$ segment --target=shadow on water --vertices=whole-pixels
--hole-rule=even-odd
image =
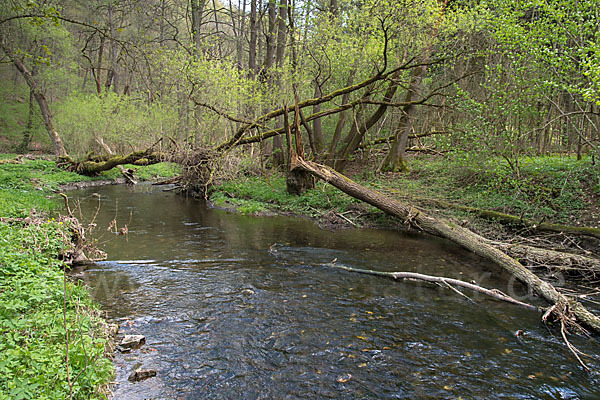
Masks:
[[[208,208],[203,203],[144,185],[133,187],[115,186],[75,191],[70,195],[80,199],[83,215],[92,216],[98,203],[102,204],[96,220],[101,242],[112,235],[104,229],[115,216],[120,227],[127,222],[129,231],[127,238],[119,237],[104,243],[110,259],[84,270],[83,279],[111,319],[119,321],[122,332],[145,334],[148,343],[138,351],[116,355],[117,377],[115,399],[172,398],[194,399],[327,398],[386,398],[390,399],[441,398],[489,398],[554,399],[600,398],[599,376],[584,374],[560,340],[540,323],[536,313],[471,294],[475,304],[451,291],[426,284],[397,282],[381,278],[349,273],[321,265],[331,261],[355,267],[393,271],[405,270],[475,281],[486,287],[495,287],[533,303],[537,301],[498,268],[444,240],[383,230],[320,230],[313,222],[296,218],[243,216]],[[157,370],[159,376],[134,384],[127,381],[128,374],[139,365]],[[586,353],[597,354],[598,344],[592,339],[573,337],[573,343]],[[597,371],[600,364],[596,358],[589,363]],[[524,334],[516,338],[515,331],[524,330]],[[97,191],[101,198],[90,196]]]

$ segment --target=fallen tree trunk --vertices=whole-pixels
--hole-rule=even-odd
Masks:
[[[582,275],[591,275],[590,277],[594,278],[596,274],[600,274],[600,259],[590,257],[576,254],[530,246],[517,243],[507,243],[488,240],[488,243],[500,249],[513,257],[527,261],[528,265],[534,266],[542,266],[545,268],[552,268],[566,272],[575,272]]]
[[[421,200],[447,208],[453,208],[472,213],[484,218],[494,220],[504,224],[511,224],[525,227],[535,231],[547,231],[592,237],[600,239],[600,229],[591,227],[583,227],[541,222],[537,222],[517,216],[492,210],[482,209],[443,201],[435,199],[423,199]]]
[[[413,272],[389,272],[354,268],[336,264],[332,262],[323,265],[341,269],[352,272],[386,277],[396,279],[423,281],[438,284],[442,284],[456,291],[455,286],[466,288],[476,292],[484,294],[495,299],[517,305],[532,310],[541,311],[541,309],[530,304],[522,302],[509,296],[497,289],[488,289],[475,284],[451,278],[427,275]],[[464,296],[465,294],[459,293]]]
[[[68,157],[60,157],[56,165],[75,172],[79,174],[91,176],[111,169],[120,165],[128,164],[139,165],[149,165],[158,163],[165,160],[164,154],[150,150],[134,152],[123,156],[95,157],[88,157],[81,161],[75,161]]]
[[[497,264],[549,303],[553,305],[560,305],[553,308],[557,313],[565,312],[569,315],[557,315],[561,318],[573,316],[576,321],[597,333],[600,333],[600,318],[588,311],[585,307],[575,300],[570,300],[565,296],[557,291],[552,285],[544,281],[507,254],[492,245],[484,238],[449,221],[434,218],[409,205],[405,205],[378,192],[360,185],[343,175],[325,166],[298,158],[292,167],[302,169],[331,184],[351,196],[368,203],[391,215],[402,218],[416,228],[440,237],[446,238]]]
[[[527,245],[520,243],[508,243],[486,239],[489,244],[500,249],[509,255],[522,261],[525,260],[528,266],[540,267],[578,274],[587,279],[596,277],[595,275],[600,273],[600,259],[587,255],[582,255],[554,249],[549,249]],[[435,199],[416,197],[411,197],[406,199],[438,205],[444,207],[452,207],[457,204],[452,203],[448,203]],[[396,190],[391,191],[396,193]]]

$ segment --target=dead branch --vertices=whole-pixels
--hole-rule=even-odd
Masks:
[[[522,226],[535,231],[547,231],[592,237],[600,239],[600,229],[591,227],[583,227],[541,222],[536,222],[522,217],[491,210],[477,208],[435,199],[423,199],[424,201],[438,205],[447,208],[452,208],[473,213],[481,217],[497,221],[504,224],[509,224]]]
[[[379,72],[373,76],[357,84],[348,86],[334,91],[318,98],[308,99],[298,103],[298,108],[301,109],[306,107],[318,105],[332,100],[347,93],[354,92],[368,86],[373,83],[386,79],[401,70],[408,70],[424,64],[422,63],[413,63],[414,59],[410,59],[403,64],[387,72]],[[216,151],[224,151],[228,150],[237,144],[242,138],[245,133],[259,126],[264,122],[282,115],[287,112],[293,112],[295,108],[295,106],[287,106],[274,110],[255,119],[252,123],[246,124],[239,128],[232,138],[221,144],[216,147]]]
[[[411,272],[389,272],[355,268],[333,263],[322,264],[322,265],[341,269],[352,272],[386,277],[396,280],[400,279],[407,280],[412,280],[429,282],[439,284],[449,285],[449,287],[455,289],[454,286],[466,288],[501,301],[508,302],[532,310],[542,312],[540,308],[527,303],[522,302],[511,297],[496,289],[488,289],[475,284],[451,278],[434,276]]]
[[[570,300],[558,291],[550,284],[544,281],[517,261],[499,249],[493,246],[484,238],[469,230],[449,221],[434,218],[415,208],[388,197],[379,192],[360,185],[329,167],[301,159],[297,159],[292,167],[302,169],[331,184],[349,195],[374,206],[388,214],[402,218],[415,228],[450,240],[495,263],[511,274],[518,280],[526,285],[535,293],[542,297],[551,305],[561,302],[569,305],[569,313],[581,324],[590,328],[600,334],[600,318],[590,312],[580,303],[575,300]]]
[[[375,145],[391,143],[395,138],[395,134],[387,137],[374,140],[370,142],[359,145],[359,149],[371,147],[375,146]],[[407,137],[410,139],[414,139],[431,136],[441,134],[448,134],[448,131],[432,131],[430,132],[426,132],[422,133],[412,134]]]

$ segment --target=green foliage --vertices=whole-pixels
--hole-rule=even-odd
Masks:
[[[160,163],[144,166],[139,166],[128,164],[122,165],[126,169],[132,168],[131,169],[135,170],[135,177],[142,181],[150,181],[165,178],[175,177],[180,174],[180,168],[178,164],[167,162],[162,162]],[[102,172],[99,178],[112,180],[123,177],[121,173],[118,169],[114,168],[110,170]]]
[[[346,210],[349,205],[358,201],[344,194],[330,185],[319,182],[315,188],[306,192],[300,196],[290,195],[286,190],[285,176],[276,175],[266,179],[251,177],[244,177],[224,183],[216,187],[211,195],[211,200],[220,206],[225,206],[229,203],[239,207],[238,211],[250,214],[259,212],[269,209],[290,212],[303,215],[318,216],[323,212],[333,209],[342,212]]]
[[[29,90],[27,86],[23,84],[18,84],[14,85],[9,79],[2,79],[0,82],[0,108],[0,151],[10,151],[21,142],[27,124],[29,111]],[[48,136],[45,130],[37,109],[37,103],[35,107],[36,112],[33,120],[32,135],[35,141],[48,142]],[[5,77],[9,76],[8,68],[0,65],[0,73]],[[6,139],[6,144],[2,143]]]
[[[70,391],[66,378],[66,345],[63,312],[63,278],[62,265],[56,258],[63,245],[63,227],[53,220],[39,225],[0,224],[0,331],[0,394],[0,398],[21,399],[65,399]],[[86,290],[68,281],[66,291],[67,301],[66,316],[70,339],[69,362],[71,379],[82,372],[73,388],[73,398],[98,397],[97,389],[99,385],[106,384],[112,373],[111,362],[103,356],[105,340],[100,331],[101,320],[95,315]]]
[[[564,90],[584,97],[587,101],[600,103],[600,87],[597,80],[597,71],[600,66],[600,59],[598,55],[598,5],[595,1],[559,0],[525,2],[513,0],[498,2],[500,17],[490,21],[495,36],[501,45],[510,51],[513,56],[518,56],[544,71],[544,79],[536,83],[542,86]]]
[[[103,397],[98,391],[99,387],[108,383],[112,375],[111,361],[104,357],[106,338],[102,331],[102,322],[85,289],[69,281],[64,281],[63,271],[64,265],[58,258],[69,236],[68,227],[53,218],[40,219],[40,214],[36,214],[30,222],[0,222],[0,355],[0,399],[66,399],[71,391],[74,399]],[[19,164],[0,164],[0,216],[16,218],[28,216],[32,207],[38,211],[58,208],[56,202],[48,199],[49,190],[59,184],[83,179],[77,175],[56,169],[53,162],[39,160],[29,161]],[[66,335],[63,312],[66,317],[66,324],[69,336],[69,378],[73,384],[71,389],[68,384],[66,362]],[[66,308],[62,307],[66,298]]]
[[[451,161],[446,159],[422,160],[412,163],[413,171],[410,177],[404,178],[409,182],[397,182],[407,191],[417,195],[456,201],[470,206],[487,209],[493,209],[537,220],[543,219],[556,222],[568,222],[580,219],[582,215],[600,193],[600,169],[593,165],[588,157],[579,161],[575,157],[548,156],[544,157],[526,157],[521,160],[518,175],[504,159],[489,159],[484,163],[470,163],[464,159]]]
[[[126,154],[135,149],[147,148],[162,137],[168,136],[175,137],[178,123],[177,111],[160,102],[147,103],[128,96],[108,92],[100,96],[93,94],[82,94],[71,96],[57,106],[55,118],[57,128],[61,134],[66,145],[68,152],[75,156],[82,156],[90,150],[100,154],[105,153],[104,148],[98,143],[101,139],[118,154]]]
[[[48,212],[57,208],[57,203],[48,199],[49,191],[58,189],[58,185],[67,183],[92,179],[57,168],[55,162],[42,160],[24,160],[22,164],[0,164],[0,215],[11,217],[23,217],[29,214],[30,209],[34,207],[37,211]]]

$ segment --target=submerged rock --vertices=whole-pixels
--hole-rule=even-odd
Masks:
[[[140,347],[145,344],[145,340],[146,340],[145,336],[141,335],[125,335],[121,340],[119,343],[120,348],[127,349],[136,349]]]
[[[153,369],[143,369],[139,368],[135,370],[129,375],[128,380],[132,382],[137,382],[142,381],[149,378],[154,377],[157,375],[157,371]]]

